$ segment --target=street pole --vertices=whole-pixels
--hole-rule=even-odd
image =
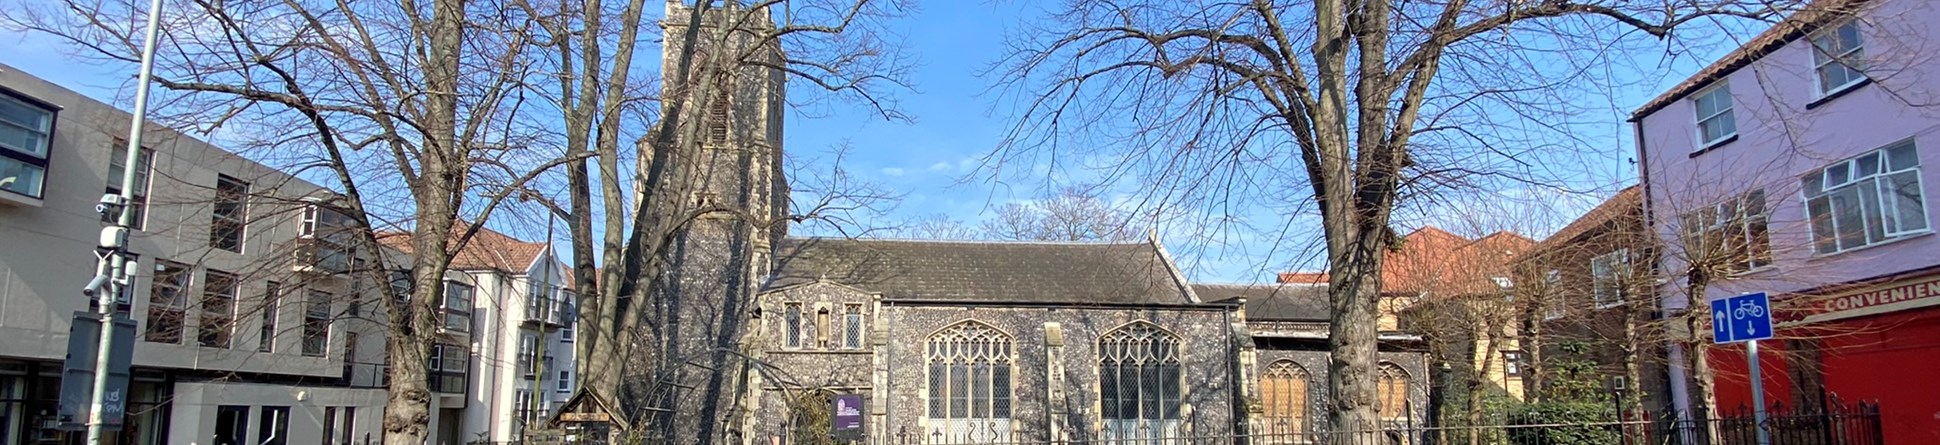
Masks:
[[[1752,396],[1754,407],[1754,419],[1756,423],[1757,441],[1758,445],[1771,445],[1767,423],[1767,416],[1761,371],[1761,366],[1758,356],[1758,340],[1749,340],[1747,344]]]
[[[97,310],[102,315],[103,325],[100,336],[94,372],[86,444],[101,445],[103,441],[105,423],[104,408],[107,401],[114,323],[118,300],[126,297],[130,283],[125,243],[121,243],[100,259],[106,264],[109,280],[107,291],[98,293]],[[133,107],[120,190],[121,208],[112,228],[124,234],[135,222],[132,207],[140,171],[141,150],[146,120],[149,86],[151,82],[154,56],[157,45],[161,0],[150,0],[144,41]]]

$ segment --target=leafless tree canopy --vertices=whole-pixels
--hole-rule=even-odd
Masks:
[[[1108,177],[1141,183],[1159,205],[1285,208],[1291,203],[1316,202],[1331,274],[1333,428],[1368,431],[1374,425],[1372,372],[1378,276],[1383,253],[1393,239],[1389,221],[1403,194],[1420,197],[1483,183],[1557,185],[1557,174],[1524,157],[1565,146],[1570,138],[1549,136],[1570,127],[1569,85],[1599,80],[1583,68],[1605,62],[1635,34],[1663,37],[1681,25],[1720,16],[1765,18],[1787,6],[1761,2],[1715,1],[1687,2],[1557,1],[1518,2],[1416,1],[1388,2],[1249,2],[1079,1],[1056,10],[1049,24],[1012,36],[1014,51],[1001,72],[1022,119],[1011,138],[989,158],[993,166],[1046,164],[1097,169]]]

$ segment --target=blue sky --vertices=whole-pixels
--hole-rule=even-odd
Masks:
[[[844,169],[904,195],[902,200],[876,223],[884,225],[926,215],[941,215],[975,224],[991,207],[1040,195],[1046,185],[1071,179],[1011,174],[994,177],[978,169],[981,157],[991,152],[1012,125],[1011,110],[995,109],[991,80],[981,74],[1004,55],[1003,35],[1029,20],[1044,16],[1038,5],[1028,2],[924,2],[918,10],[889,23],[917,63],[910,76],[914,89],[895,93],[899,110],[911,118],[909,122],[891,122],[866,109],[827,105],[789,115],[785,148],[815,162],[826,162],[825,151],[843,145],[850,147]],[[1251,214],[1252,226],[1208,236],[1185,227],[1159,227],[1164,242],[1177,254],[1195,280],[1238,282],[1271,281],[1271,271],[1320,268],[1308,247],[1317,233],[1311,225],[1275,223],[1277,215]],[[1631,180],[1629,131],[1620,116],[1736,44],[1724,37],[1717,44],[1694,48],[1678,46],[1675,58],[1659,54],[1655,60],[1634,60],[1630,72],[1615,74],[1626,86],[1612,88],[1605,111],[1588,119],[1580,137],[1605,147],[1580,160],[1588,174],[1582,186],[1595,192],[1566,198],[1563,208],[1586,208]],[[92,65],[74,61],[47,37],[0,31],[0,61],[96,98],[127,108],[126,79],[132,78],[132,67]],[[1442,209],[1421,209],[1398,223],[1404,230],[1424,224],[1460,225],[1461,204]],[[1567,222],[1570,215],[1558,215],[1517,229],[1537,238]],[[1120,185],[1120,194],[1134,194],[1136,186]],[[1544,201],[1551,198],[1531,195],[1527,200]]]

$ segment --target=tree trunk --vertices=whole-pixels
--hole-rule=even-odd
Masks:
[[[417,208],[412,245],[418,254],[414,269],[415,289],[400,333],[391,337],[393,365],[405,372],[395,375],[385,412],[384,441],[386,445],[424,445],[431,411],[427,368],[431,338],[437,335],[435,309],[442,294],[442,284],[452,246],[447,245],[461,200],[466,177],[466,147],[460,147],[456,139],[458,95],[458,65],[461,57],[465,0],[434,0],[423,72],[426,93],[423,125],[422,174],[412,188]]]
[[[1522,371],[1525,376],[1525,399],[1531,402],[1542,402],[1546,396],[1545,381],[1547,377],[1545,373],[1543,347],[1544,326],[1542,321],[1541,304],[1524,304],[1523,310],[1518,311],[1522,326],[1520,339],[1523,361]],[[1539,299],[1527,299],[1524,301],[1542,301]]]
[[[1350,227],[1327,231],[1330,244],[1339,247],[1334,249],[1329,293],[1331,321],[1329,333],[1330,359],[1328,382],[1333,395],[1330,423],[1336,438],[1371,443],[1378,437],[1380,415],[1377,411],[1376,368],[1378,361],[1378,312],[1376,308],[1380,293],[1379,265],[1383,249],[1371,245],[1379,242],[1379,234],[1367,235],[1365,231]],[[1338,215],[1350,212],[1333,212]]]

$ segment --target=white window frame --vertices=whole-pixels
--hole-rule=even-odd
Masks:
[[[1775,260],[1771,249],[1769,223],[1771,206],[1768,197],[1761,188],[1711,204],[1680,216],[1679,222],[1683,227],[1687,260],[1711,260],[1695,257],[1713,248],[1714,237],[1722,240],[1739,239],[1746,241],[1743,246],[1730,246],[1731,251],[1717,253],[1730,256],[1730,262],[1724,269],[1733,275],[1741,275],[1773,267]],[[1689,249],[1700,249],[1697,254]]]
[[[1629,249],[1622,248],[1596,256],[1591,259],[1592,284],[1592,298],[1595,308],[1602,309],[1619,306],[1627,301],[1631,275],[1631,261]],[[1614,293],[1614,300],[1605,301],[1604,294],[1606,289]],[[1600,267],[1609,274],[1598,273]]]
[[[517,367],[518,372],[524,380],[530,380],[534,377],[537,359],[538,336],[531,334],[521,334],[518,346]]]
[[[227,349],[233,346],[234,338],[234,328],[242,278],[235,273],[205,268],[202,295],[199,305],[196,336],[197,345],[203,347]],[[204,336],[213,336],[213,341],[205,341]]]
[[[556,380],[556,391],[560,393],[567,393],[571,391],[572,383],[572,371],[563,369],[559,371],[558,377]]]
[[[1562,274],[1560,269],[1550,269],[1545,272],[1544,278],[1545,282],[1545,291],[1549,297],[1543,302],[1544,310],[1543,321],[1550,321],[1563,318],[1566,314],[1566,307],[1557,296],[1561,292]]]
[[[440,307],[441,313],[440,328],[448,332],[463,333],[469,333],[472,328],[472,322],[475,305],[475,287],[469,284],[452,281],[445,281],[445,290]]]
[[[1864,69],[1864,47],[1865,39],[1858,25],[1858,21],[1847,21],[1837,25],[1824,27],[1816,31],[1806,40],[1812,56],[1814,71],[1812,76],[1816,89],[1816,97],[1824,98],[1855,87],[1867,79]],[[1850,48],[1840,48],[1839,54],[1830,54],[1820,40],[1829,38],[1838,41],[1842,30],[1851,29],[1854,40]],[[1832,68],[1848,71],[1852,77],[1837,85],[1829,85],[1825,83],[1825,70]],[[1839,44],[1849,43],[1840,40]]]
[[[264,353],[275,353],[275,339],[277,330],[280,298],[282,290],[280,281],[267,281],[262,304],[259,314],[259,335],[257,351]]]
[[[209,228],[209,246],[216,249],[240,253],[245,251],[248,238],[249,197],[251,184],[238,178],[225,175],[218,175],[216,185],[212,188],[213,192],[211,214],[211,222]],[[233,249],[220,245],[219,241],[226,239],[221,236],[221,226],[232,225],[235,230],[235,239]],[[224,214],[219,208],[225,204],[235,205],[233,214]],[[224,193],[224,188],[237,188],[234,197]],[[234,202],[227,202],[231,198]]]
[[[192,267],[186,264],[163,260],[156,260],[154,267],[155,272],[151,282],[147,315],[147,319],[144,323],[143,341],[172,344],[182,344],[187,336],[187,306],[194,275]],[[172,338],[166,335],[168,323],[160,323],[164,321],[173,322],[174,334]],[[160,340],[154,338],[158,335],[165,337]],[[172,319],[167,317],[173,315]]]
[[[331,320],[331,303],[334,297],[331,293],[314,289],[309,289],[306,294],[302,341],[300,347],[300,353],[305,356],[316,357],[327,357]],[[317,347],[314,351],[310,348],[314,343]],[[317,341],[313,343],[312,337],[316,337]],[[313,334],[312,328],[317,329]]]
[[[575,342],[578,313],[575,301],[576,297],[568,290],[563,289],[559,291],[562,296],[561,305],[561,327],[559,333],[560,342],[565,343],[571,343]]]
[[[1698,144],[1696,149],[1700,151],[1708,149],[1731,139],[1737,135],[1735,117],[1735,98],[1731,93],[1728,79],[1720,79],[1714,84],[1692,95],[1690,101],[1693,108],[1695,119],[1693,127]],[[1708,138],[1705,134],[1705,123],[1716,119],[1722,119],[1730,123],[1731,130]],[[1718,94],[1722,96],[1723,106],[1709,114],[1703,114],[1698,105],[1704,100]]]
[[[128,205],[121,210],[124,212],[131,211],[135,212],[130,228],[134,230],[143,230],[145,226],[146,210],[152,177],[154,150],[143,147],[137,160],[137,177],[136,186]],[[126,142],[118,142],[110,150],[110,159],[104,192],[108,194],[121,194],[122,173],[116,173],[119,168],[125,174]],[[118,214],[102,214],[104,224],[118,222]]]
[[[35,137],[34,147],[20,147],[8,142],[0,142],[0,161],[18,164],[25,169],[39,169],[31,184],[20,184],[24,178],[11,176],[0,178],[0,191],[37,199],[44,198],[47,173],[50,168],[52,145],[58,110],[25,97],[18,97],[5,90],[0,90],[0,106],[13,105],[28,111],[42,113],[41,122],[21,122],[0,118],[0,125]],[[11,189],[23,185],[34,194]]]
[[[1824,256],[1853,251],[1932,231],[1930,217],[1926,208],[1923,173],[1920,169],[1919,148],[1913,139],[1905,139],[1855,157],[1836,162],[1812,171],[1803,177],[1801,195],[1812,231],[1814,255]],[[1856,244],[1846,245],[1838,219],[1839,209],[1833,207],[1835,195],[1851,190],[1858,202],[1861,239]],[[1900,204],[1889,192],[1892,179],[1912,177],[1912,189],[1918,192],[1917,228],[1911,221],[1900,221]],[[1895,165],[1891,160],[1892,152],[1901,149],[1911,151],[1912,165]],[[1878,214],[1867,214],[1866,192],[1869,187],[1874,193],[1872,207]],[[1873,173],[1864,173],[1867,163],[1874,163]],[[1815,209],[1822,203],[1827,213],[1817,214]],[[1876,234],[1871,224],[1876,220],[1881,224]],[[1834,176],[1835,169],[1843,170],[1843,179]],[[1826,250],[1828,241],[1832,247]]]

